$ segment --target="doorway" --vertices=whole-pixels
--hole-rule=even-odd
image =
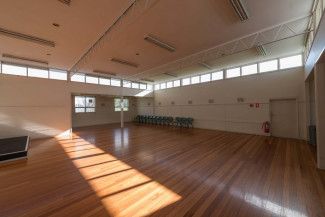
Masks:
[[[298,112],[297,103],[296,99],[274,99],[270,101],[271,126],[271,135],[276,137],[289,138],[299,138],[298,117]]]

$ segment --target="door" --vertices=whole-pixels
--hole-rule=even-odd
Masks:
[[[297,104],[296,99],[280,99],[278,100],[271,100],[270,106],[271,118],[271,135],[273,136],[287,138],[297,138],[299,137],[298,128],[298,121]]]

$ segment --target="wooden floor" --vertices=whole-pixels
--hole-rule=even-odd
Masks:
[[[44,216],[71,217],[76,216],[189,216],[246,216],[250,217],[275,216],[305,217],[314,216],[325,217],[325,172],[316,169],[313,153],[307,144],[302,141],[222,132],[209,130],[187,129],[175,129],[166,127],[129,125],[122,131],[115,125],[78,129],[72,139],[52,139],[33,141],[30,149],[29,160],[25,163],[4,166],[0,167],[0,217],[27,216],[33,217]]]

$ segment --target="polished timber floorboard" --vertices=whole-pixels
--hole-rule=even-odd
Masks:
[[[291,139],[283,139],[199,129],[182,129],[154,126],[138,126],[130,124],[122,131],[115,125],[110,125],[84,128],[75,130],[73,137],[69,139],[58,138],[32,141],[28,162],[0,166],[0,216],[28,216],[32,217],[43,216],[73,217],[78,216],[195,216],[245,216],[249,217],[276,216],[305,217],[314,216],[325,217],[325,172],[316,169],[313,151],[305,142]]]

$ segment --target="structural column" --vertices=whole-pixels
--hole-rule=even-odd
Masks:
[[[316,120],[317,140],[317,160],[318,168],[323,169],[325,169],[325,63],[320,63],[318,64],[317,64],[314,71],[315,79],[315,98],[316,116]]]

